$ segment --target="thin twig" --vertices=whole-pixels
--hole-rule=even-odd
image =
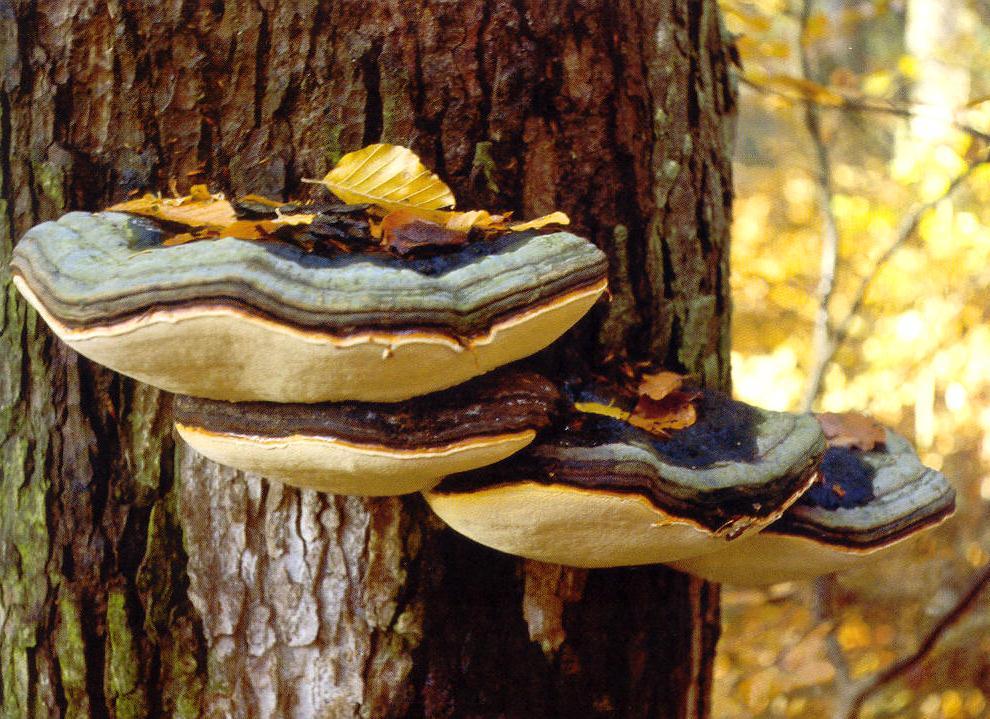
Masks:
[[[847,96],[832,88],[828,88],[838,97],[842,99],[838,102],[822,102],[811,92],[803,92],[797,88],[787,91],[768,86],[745,74],[737,72],[736,76],[741,83],[764,95],[773,95],[794,103],[811,102],[821,109],[862,113],[885,114],[906,119],[911,119],[929,116],[925,113],[929,106],[921,104],[905,105],[896,105],[888,102],[872,101]],[[990,134],[965,123],[953,120],[948,124],[958,131],[990,145]]]
[[[812,379],[805,396],[803,406],[805,411],[809,411],[818,394],[821,380],[830,357],[831,335],[830,306],[834,292],[838,258],[839,235],[838,224],[832,207],[833,191],[829,151],[822,132],[818,105],[809,98],[803,102],[805,125],[813,147],[817,163],[816,180],[823,223],[822,246],[819,270],[819,279],[816,291],[817,307],[812,342],[812,356],[814,360]],[[813,0],[803,0],[799,18],[798,43],[803,80],[812,81],[811,59],[807,39],[807,30],[813,8]]]
[[[829,574],[817,578],[812,585],[812,610],[814,617],[818,623],[827,623],[831,625],[825,640],[825,644],[829,660],[836,672],[835,682],[839,693],[839,705],[847,704],[853,691],[850,668],[845,655],[840,646],[837,637],[837,623],[835,619],[835,574]]]
[[[973,606],[983,591],[990,583],[990,563],[977,574],[967,590],[960,597],[955,604],[926,634],[912,653],[904,657],[859,685],[858,690],[853,698],[846,719],[857,719],[866,701],[884,686],[905,675],[924,661],[947,631],[955,625]]]
[[[940,196],[918,206],[904,218],[892,242],[874,263],[869,273],[862,278],[856,291],[849,309],[842,321],[838,323],[832,335],[832,341],[827,353],[827,362],[830,362],[835,353],[848,337],[852,322],[862,309],[867,293],[884,265],[892,258],[894,254],[912,238],[925,214],[950,197],[981,166],[990,164],[990,152],[983,157],[973,162],[962,172],[954,178],[946,189]]]

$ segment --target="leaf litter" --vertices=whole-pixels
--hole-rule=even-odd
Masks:
[[[193,185],[188,196],[165,198],[152,193],[111,206],[109,210],[137,215],[158,221],[170,235],[163,244],[170,247],[190,242],[232,237],[243,240],[292,244],[308,253],[331,256],[343,253],[383,253],[405,258],[423,257],[455,251],[471,242],[489,240],[511,231],[539,230],[550,225],[568,225],[568,215],[558,211],[530,221],[511,223],[510,213],[494,214],[485,210],[453,211],[455,199],[452,191],[437,175],[428,170],[410,149],[393,145],[375,144],[345,155],[322,180],[303,180],[326,187],[335,198],[305,202],[283,202],[252,193],[229,202],[222,193],[211,193],[206,185]]]

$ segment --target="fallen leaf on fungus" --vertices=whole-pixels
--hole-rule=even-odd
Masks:
[[[673,391],[680,389],[687,377],[688,376],[668,371],[663,371],[653,374],[646,374],[641,377],[638,389],[638,394],[646,396],[653,400],[658,401],[662,400]]]
[[[816,415],[830,446],[854,448],[864,451],[870,451],[877,447],[885,444],[886,434],[885,428],[872,418],[857,412],[831,413],[826,412]]]
[[[606,405],[598,402],[575,402],[574,407],[578,412],[608,416],[623,421],[629,421],[630,412],[618,406],[611,404]]]
[[[494,214],[486,210],[452,211],[454,196],[449,187],[425,166],[409,148],[378,143],[345,155],[321,181],[304,180],[327,187],[339,199],[298,202],[276,200],[252,193],[229,203],[221,193],[211,194],[206,184],[193,185],[188,196],[178,196],[175,179],[168,184],[175,197],[167,198],[151,194],[107,208],[158,220],[168,237],[162,243],[167,246],[228,237],[246,240],[286,242],[307,252],[330,256],[342,252],[391,252],[401,257],[432,255],[455,250],[474,240],[490,239],[509,231],[537,230],[550,224],[569,225],[569,217],[558,211],[533,220],[510,224],[511,213]]]
[[[451,190],[440,178],[425,167],[416,154],[407,148],[385,144],[374,144],[343,156],[334,168],[321,181],[303,180],[312,183],[323,184],[338,197],[348,203],[370,203],[391,210],[413,207],[431,210],[454,206],[456,200]]]
[[[680,389],[688,376],[666,371],[642,376],[637,389],[638,399],[631,412],[617,405],[594,402],[576,402],[574,406],[579,412],[609,416],[628,423],[660,438],[667,438],[670,431],[686,428],[694,424],[697,419],[697,412],[693,402],[702,394],[697,391]]]
[[[674,390],[660,400],[656,400],[647,395],[641,395],[628,420],[629,423],[661,438],[666,438],[670,431],[686,428],[694,424],[697,419],[697,413],[693,402],[700,396],[700,392],[690,391]]]
[[[192,195],[178,198],[163,198],[148,193],[141,198],[116,204],[108,208],[109,211],[122,212],[151,218],[170,223],[191,227],[223,228],[237,221],[237,217],[231,204],[219,195],[210,195],[203,186],[196,186],[204,188],[203,192],[197,191],[196,198]]]
[[[535,229],[540,229],[545,226],[550,224],[569,225],[570,221],[568,216],[564,212],[557,211],[527,222],[512,224],[508,228],[514,231],[519,231]]]
[[[387,215],[383,220],[381,226],[383,244],[391,251],[403,257],[425,252],[431,253],[456,249],[467,244],[468,236],[466,232],[456,231],[422,219],[414,213],[404,210],[398,210]]]

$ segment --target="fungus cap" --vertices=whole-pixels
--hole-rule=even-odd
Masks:
[[[376,496],[404,494],[432,487],[445,474],[464,471],[496,462],[530,444],[538,430],[548,425],[560,398],[554,385],[536,373],[505,369],[470,381],[455,388],[393,404],[349,402],[308,404],[236,403],[180,396],[175,399],[175,425],[181,437],[200,453],[217,462],[292,485],[333,493]]]
[[[424,496],[435,512],[455,530],[483,544],[515,555],[577,567],[605,567],[670,561],[720,549],[735,538],[757,530],[774,521],[807,488],[826,445],[819,426],[812,416],[771,412],[750,407],[708,391],[699,403],[697,424],[674,433],[669,440],[658,439],[617,419],[595,415],[580,419],[580,427],[560,430],[507,460],[477,471],[448,477]]]
[[[234,401],[318,402],[346,400],[397,401],[449,387],[546,347],[586,313],[606,287],[606,259],[596,247],[571,233],[513,233],[442,256],[406,261],[389,257],[349,254],[331,258],[308,255],[298,249],[228,238],[163,247],[161,232],[145,220],[110,212],[97,214],[73,213],[31,229],[17,245],[12,263],[15,285],[62,339],[82,354],[117,371],[174,393]]]
[[[887,429],[885,448],[864,452],[849,448],[835,447],[829,449],[819,470],[823,479],[776,522],[758,534],[731,545],[718,553],[674,562],[671,566],[712,581],[754,586],[798,579],[806,579],[877,560],[894,545],[938,525],[953,513],[955,493],[943,474],[923,466],[907,439]]]

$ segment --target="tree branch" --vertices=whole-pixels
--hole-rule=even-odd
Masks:
[[[853,297],[853,301],[847,314],[837,326],[832,336],[832,342],[828,358],[829,362],[837,350],[847,339],[852,322],[862,309],[867,293],[882,268],[905,243],[914,235],[922,218],[926,213],[951,196],[973,173],[977,168],[990,163],[990,151],[983,157],[972,163],[962,172],[952,180],[944,192],[938,197],[920,205],[904,218],[896,234],[895,238],[874,264],[870,272],[862,278]]]
[[[866,701],[883,687],[908,673],[924,661],[947,631],[957,623],[972,607],[990,581],[990,563],[976,575],[968,588],[949,611],[927,632],[914,651],[859,685],[857,693],[853,698],[846,719],[857,719]]]
[[[816,291],[817,306],[812,342],[812,355],[814,362],[809,385],[803,403],[803,410],[809,411],[820,390],[821,381],[832,354],[830,350],[832,343],[831,334],[830,309],[835,287],[835,276],[837,272],[839,236],[838,224],[832,207],[833,191],[829,151],[822,132],[818,105],[812,99],[808,98],[803,101],[805,125],[813,147],[817,164],[816,182],[818,187],[819,203],[823,220],[822,249],[820,258],[819,279]],[[807,39],[807,30],[813,7],[813,0],[803,0],[799,20],[798,44],[803,80],[812,81],[811,59]]]
[[[884,114],[907,119],[925,116],[928,105],[897,105],[886,102],[850,97],[833,88],[829,88],[829,92],[842,99],[837,103],[824,103],[811,92],[803,92],[796,87],[789,92],[763,84],[758,80],[737,71],[735,75],[741,83],[765,95],[773,95],[792,102],[813,103],[820,109],[864,113]],[[965,123],[952,121],[950,125],[955,129],[985,143],[990,144],[990,134]]]

